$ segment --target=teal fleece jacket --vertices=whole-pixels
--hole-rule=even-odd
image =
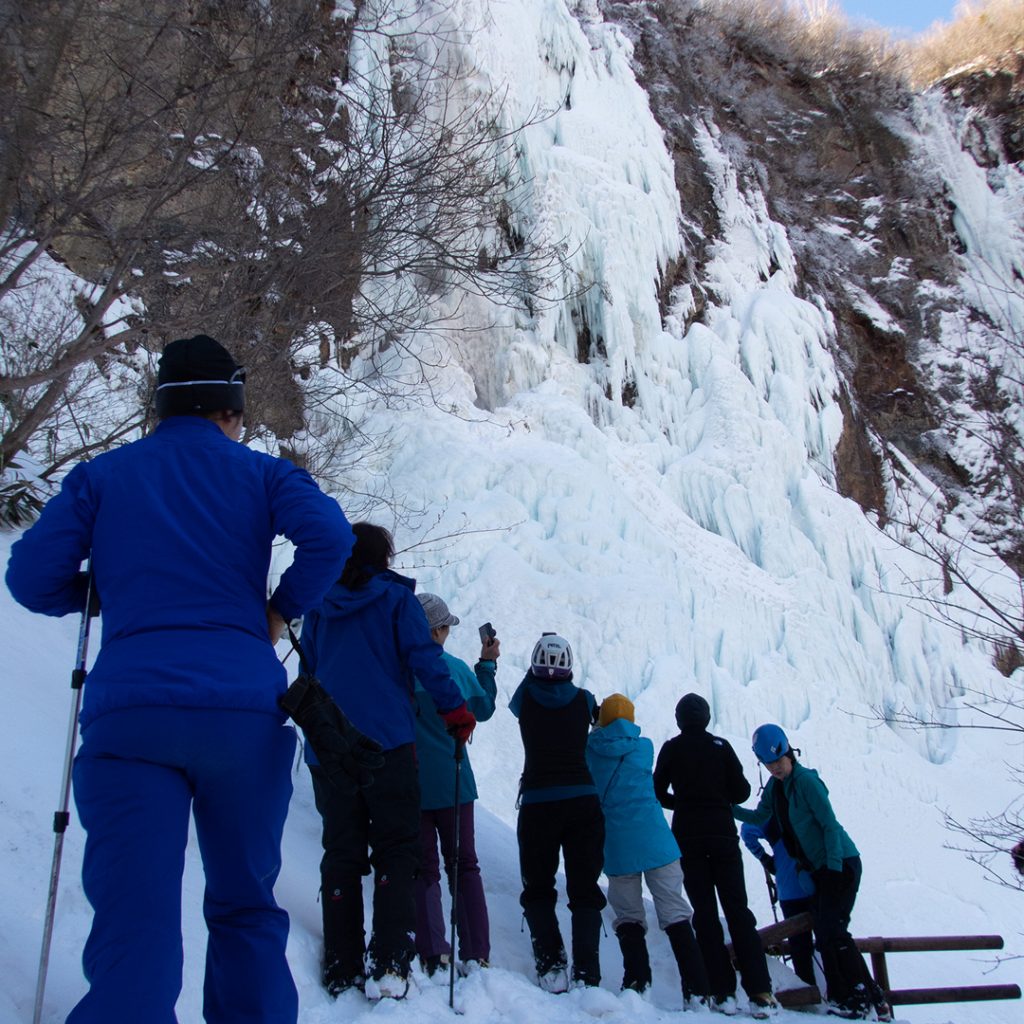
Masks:
[[[435,810],[454,806],[455,741],[447,734],[444,720],[438,715],[435,702],[417,678],[415,688],[416,716],[416,746],[419,769],[421,810]],[[496,697],[496,663],[491,660],[479,660],[473,670],[463,661],[445,651],[441,657],[478,723],[489,720],[494,714]],[[467,748],[460,771],[459,805],[477,800],[478,793]]]
[[[813,872],[823,868],[841,872],[844,858],[860,856],[856,846],[836,818],[829,799],[828,790],[815,771],[797,762],[788,778],[781,784],[789,805],[790,822]],[[738,820],[764,826],[773,815],[775,787],[781,785],[774,777],[766,784],[756,809],[733,806],[734,817]]]

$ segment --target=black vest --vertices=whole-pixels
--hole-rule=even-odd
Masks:
[[[579,690],[570,702],[559,708],[548,708],[536,701],[527,690],[523,693],[519,716],[519,724],[525,755],[524,769],[521,787],[523,791],[563,786],[594,785],[586,763],[585,754],[591,720],[590,708],[584,690]]]

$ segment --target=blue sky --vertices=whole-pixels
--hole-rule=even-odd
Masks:
[[[951,21],[957,0],[839,0],[839,5],[852,20],[870,20],[891,30],[915,33],[925,30],[936,20]]]

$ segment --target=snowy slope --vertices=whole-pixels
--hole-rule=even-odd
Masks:
[[[901,734],[872,722],[872,706],[925,708],[954,701],[962,685],[1004,687],[985,655],[913,606],[904,580],[923,578],[926,569],[833,490],[832,452],[840,430],[831,323],[818,305],[797,296],[794,260],[783,226],[770,220],[754,185],[739,180],[710,122],[694,138],[712,172],[722,229],[711,268],[716,298],[701,322],[684,328],[692,299],[682,289],[662,319],[655,289],[660,274],[683,251],[672,165],[630,66],[628,41],[599,18],[594,2],[456,0],[445,6],[473,87],[502,94],[509,124],[543,110],[526,131],[520,156],[530,193],[525,228],[535,239],[559,239],[568,255],[557,301],[529,316],[511,307],[465,302],[455,327],[487,329],[408,339],[432,369],[431,400],[411,393],[373,411],[367,429],[393,435],[393,447],[348,473],[347,483],[365,494],[381,476],[423,514],[398,532],[401,566],[446,598],[463,621],[448,646],[472,661],[476,622],[490,619],[503,640],[498,693],[508,699],[540,631],[555,628],[574,643],[582,682],[600,697],[618,689],[636,701],[638,723],[657,745],[674,732],[672,710],[680,695],[694,689],[712,702],[715,731],[730,739],[756,781],[748,735],[763,721],[778,721],[829,785],[838,815],[863,853],[866,874],[854,921],[856,934],[1001,933],[1020,951],[1020,899],[992,887],[961,855],[944,848],[943,810],[961,817],[1000,810],[1012,796],[1003,763],[1022,754],[987,733]],[[0,796],[6,854],[0,880],[0,1024],[29,1020],[67,717],[76,623],[35,619],[1,596],[9,712],[0,721],[6,764]],[[654,937],[657,979],[650,1001],[617,995],[619,956],[612,936],[603,943],[603,990],[550,998],[531,985],[528,939],[520,924],[513,824],[521,751],[514,721],[503,704],[471,748],[481,794],[479,846],[494,928],[494,969],[459,985],[460,1004],[470,1022],[664,1020],[680,1006],[662,937]],[[318,987],[318,825],[305,772],[298,770],[278,897],[293,915],[290,955],[306,1024],[374,1016],[416,1023],[447,1014],[447,989],[429,985],[404,1004],[370,1008],[354,993],[332,1004]],[[78,961],[89,913],[76,881],[83,835],[75,822],[68,836],[45,1020],[60,1021],[83,988]],[[1019,963],[991,971],[982,954],[890,957],[896,987],[1022,980]],[[203,941],[200,867],[192,850],[185,877],[186,984],[178,1012],[183,1024],[198,1022]],[[901,1009],[900,1020],[992,1024],[1015,1018],[1019,1004]],[[578,362],[573,312],[603,338],[607,357]],[[772,919],[758,866],[748,862],[751,902],[761,924]],[[981,205],[963,204],[960,215],[981,240],[997,231]],[[1006,266],[1020,265],[1020,233],[1006,232],[997,243]],[[951,164],[950,171],[977,198],[983,188]]]

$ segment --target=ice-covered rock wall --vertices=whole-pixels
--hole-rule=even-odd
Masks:
[[[420,340],[426,363],[437,366],[429,401],[377,413],[377,426],[399,432],[388,471],[391,487],[428,511],[400,540],[403,547],[425,534],[456,536],[414,548],[403,559],[426,586],[456,598],[469,618],[499,622],[505,642],[503,685],[512,687],[539,630],[558,628],[577,646],[584,677],[599,693],[619,689],[640,700],[657,739],[672,732],[671,705],[688,688],[710,696],[719,728],[741,738],[766,717],[813,729],[880,706],[931,707],[987,665],[898,597],[905,581],[928,573],[834,490],[833,454],[842,427],[832,321],[824,305],[799,296],[796,260],[784,225],[772,219],[756,182],[740,176],[710,117],[693,136],[708,171],[721,234],[709,241],[708,281],[713,297],[698,321],[692,321],[693,293],[683,286],[658,299],[666,267],[687,257],[671,154],[631,68],[631,44],[590,5],[541,0],[495,5],[465,1],[444,7],[474,89],[494,97],[507,124],[526,123],[518,148],[524,193],[516,227],[535,243],[557,243],[564,259],[536,310],[463,302],[458,330]],[[939,762],[950,755],[956,734],[897,738],[862,725],[852,729],[862,749],[909,744]],[[368,490],[376,466],[354,485]]]

